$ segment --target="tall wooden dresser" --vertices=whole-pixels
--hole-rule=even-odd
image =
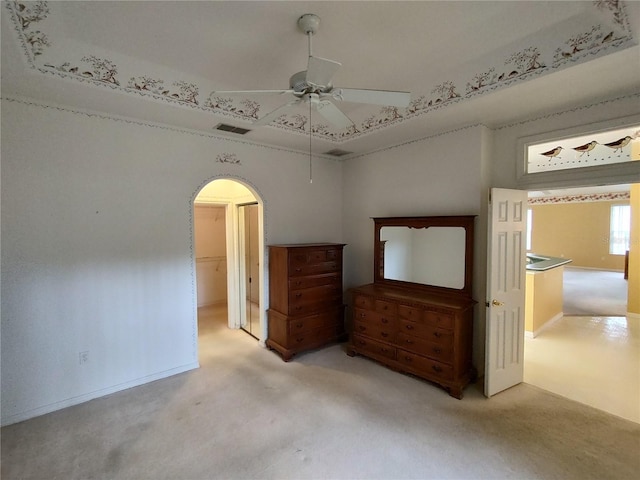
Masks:
[[[300,352],[316,348],[345,338],[342,275],[342,261],[344,244],[324,243],[313,244],[273,245],[269,246],[269,289],[270,307],[268,311],[269,326],[268,331],[267,347],[280,353],[284,361],[289,361],[292,356]]]

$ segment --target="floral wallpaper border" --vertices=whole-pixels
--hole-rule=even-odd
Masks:
[[[528,198],[528,205],[534,205],[556,204],[573,203],[601,202],[606,201],[628,201],[630,198],[630,192],[608,192],[610,193],[587,194],[566,195],[562,196],[536,197]]]
[[[339,143],[379,130],[456,103],[524,81],[609,49],[622,47],[633,40],[623,2],[619,0],[594,0],[593,7],[610,15],[612,24],[617,25],[622,33],[596,24],[589,30],[568,38],[554,49],[543,51],[540,46],[532,45],[511,54],[499,65],[488,66],[470,77],[464,86],[448,79],[432,87],[427,94],[417,95],[406,109],[394,107],[381,107],[379,111],[353,126],[342,130],[335,130],[323,123],[309,125],[309,118],[304,114],[282,115],[270,125],[275,128],[306,135],[310,133],[319,138]],[[131,76],[125,81],[114,60],[88,53],[75,61],[65,61],[59,64],[44,63],[40,65],[36,60],[55,42],[39,26],[44,25],[56,3],[45,0],[32,1],[8,0],[6,4],[29,65],[43,74],[51,74],[97,85],[105,86],[125,92],[245,121],[253,121],[259,118],[261,106],[256,100],[234,98],[218,95],[213,90],[203,101],[200,86],[183,80],[173,81],[142,73]]]

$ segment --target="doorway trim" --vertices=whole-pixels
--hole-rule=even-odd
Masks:
[[[196,199],[204,187],[217,180],[229,180],[239,183],[250,191],[258,205],[258,221],[259,261],[261,268],[258,276],[259,288],[259,314],[261,330],[258,342],[260,346],[264,347],[268,332],[266,317],[267,303],[267,284],[266,277],[267,273],[265,258],[266,233],[267,203],[259,188],[250,181],[243,177],[225,174],[211,176],[199,185],[192,194],[189,204],[190,212],[190,244],[192,260],[192,298],[194,317],[193,321],[194,329],[193,334],[196,357],[198,348],[197,341],[198,336],[197,331],[197,287],[194,228],[194,208]],[[225,207],[227,268],[227,288],[228,322],[229,328],[240,329],[239,312],[240,300],[239,296],[241,291],[239,269],[238,220],[237,205],[244,202],[235,203],[227,199],[213,199],[206,203],[217,204]]]

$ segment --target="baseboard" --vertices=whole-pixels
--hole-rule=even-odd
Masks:
[[[547,328],[554,323],[564,316],[563,312],[560,312],[551,318],[547,321],[537,330],[533,332],[527,331],[525,331],[525,338],[527,338],[531,339],[536,337]]]
[[[573,265],[569,264],[564,266],[573,269],[580,269],[585,270],[602,271],[611,272],[624,273],[624,269],[602,268],[592,267],[588,267]]]
[[[626,317],[629,319],[640,320],[640,313],[626,312]]]
[[[214,306],[221,305],[226,305],[227,303],[227,299],[225,298],[226,299],[217,300],[210,302],[208,302],[203,304],[199,304],[198,303],[197,308],[201,308]]]
[[[165,378],[191,370],[199,368],[199,363],[195,362],[186,365],[144,377],[74,397],[33,409],[8,416],[1,419],[0,424],[2,427],[16,423],[82,403],[107,395]]]

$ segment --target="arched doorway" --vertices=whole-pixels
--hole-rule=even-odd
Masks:
[[[212,179],[201,189],[193,200],[193,240],[198,318],[215,312],[226,315],[226,327],[234,329],[242,329],[263,344],[266,338],[266,326],[264,310],[264,215],[263,202],[256,190],[242,181],[231,178]]]

